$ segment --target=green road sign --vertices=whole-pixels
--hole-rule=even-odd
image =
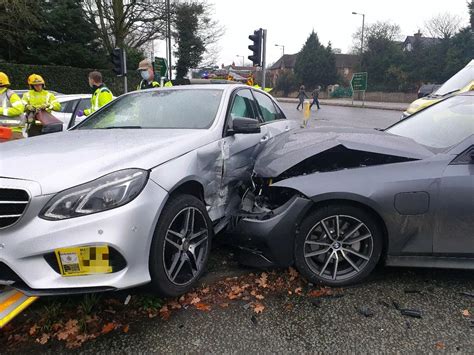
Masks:
[[[167,71],[168,67],[167,60],[164,58],[159,57],[155,57],[154,67],[155,73],[161,77],[163,77],[167,76]]]
[[[351,86],[353,91],[366,91],[367,89],[367,72],[361,72],[357,73],[354,73],[351,80]]]

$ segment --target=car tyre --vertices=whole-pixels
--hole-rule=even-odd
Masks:
[[[155,231],[150,251],[149,265],[152,287],[157,294],[164,297],[175,297],[188,291],[194,286],[205,270],[210,251],[213,234],[212,224],[202,200],[190,195],[178,195],[170,198],[161,215]]]
[[[366,278],[373,270],[380,259],[383,245],[383,234],[382,229],[376,219],[366,210],[349,205],[339,204],[333,204],[315,210],[302,221],[300,229],[295,239],[295,248],[294,253],[296,268],[311,282],[337,287],[357,283]]]

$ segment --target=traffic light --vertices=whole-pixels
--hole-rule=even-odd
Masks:
[[[125,53],[123,49],[119,48],[114,48],[111,54],[111,58],[113,65],[113,72],[118,76],[122,76],[126,74]]]
[[[261,66],[262,64],[262,47],[263,31],[264,30],[260,29],[259,30],[255,30],[253,35],[249,35],[249,39],[253,42],[253,44],[248,46],[248,48],[252,51],[252,55],[248,56],[248,59],[252,62],[254,66]]]

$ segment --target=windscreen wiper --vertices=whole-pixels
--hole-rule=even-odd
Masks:
[[[100,129],[142,129],[142,127],[140,126],[111,126],[102,128]]]

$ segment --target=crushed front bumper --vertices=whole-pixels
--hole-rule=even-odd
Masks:
[[[238,256],[239,262],[245,265],[253,267],[262,267],[275,266],[286,267],[293,264],[294,254],[294,239],[299,226],[300,221],[312,205],[312,200],[298,196],[294,196],[290,200],[280,207],[268,213],[240,216],[238,221],[228,234],[227,241],[231,244],[238,247],[240,252]]]
[[[26,181],[0,178],[0,186],[12,186],[27,189],[32,197],[24,214],[16,224],[0,230],[0,284],[8,284],[25,292],[29,295],[60,294],[98,291],[127,288],[150,282],[150,277],[148,263],[150,246],[158,217],[167,197],[167,192],[150,179],[141,194],[128,204],[115,209],[86,216],[58,221],[50,221],[39,218],[38,214],[53,195],[43,196],[38,184]],[[57,265],[57,261],[54,257],[55,250],[73,247],[107,245],[121,261],[121,265],[109,273],[99,273],[77,276],[62,276]]]

